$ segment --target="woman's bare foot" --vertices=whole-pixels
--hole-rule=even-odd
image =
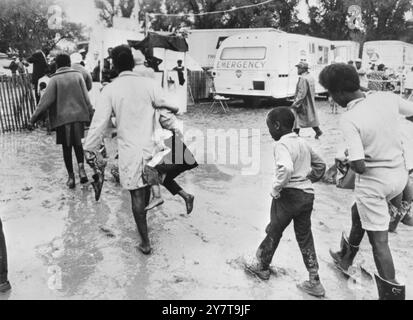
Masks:
[[[142,244],[142,243],[138,245],[138,249],[145,255],[147,255],[151,254],[152,250],[151,246],[149,245],[151,244]]]
[[[165,201],[161,198],[153,198],[150,202],[146,208],[145,206],[145,211],[148,211],[154,209],[154,208],[159,206],[163,204],[164,202]]]

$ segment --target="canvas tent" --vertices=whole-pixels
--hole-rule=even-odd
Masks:
[[[187,81],[182,85],[179,84],[178,76],[177,72],[173,70],[177,65],[177,60],[182,60],[185,68],[187,67],[186,58],[187,58],[186,54],[188,50],[188,45],[186,41],[183,37],[172,35],[162,35],[152,32],[151,32],[141,41],[128,41],[129,45],[135,49],[142,51],[147,59],[151,59],[156,58],[162,60],[158,67],[159,67],[159,72],[157,72],[157,77],[169,98],[177,104],[181,112],[186,112],[187,108]]]

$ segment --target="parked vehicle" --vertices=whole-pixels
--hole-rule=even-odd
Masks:
[[[284,99],[294,96],[298,79],[297,69],[295,65],[301,61],[306,61],[310,66],[310,72],[317,79],[320,72],[323,68],[331,63],[331,41],[308,36],[286,33],[273,29],[264,31],[248,32],[232,36],[224,40],[217,53],[212,72],[214,79],[215,92],[219,95],[242,98],[249,106],[257,106],[262,98]],[[317,81],[316,93],[321,94],[327,92]]]
[[[333,61],[346,63],[349,61],[354,61],[359,58],[360,50],[360,44],[356,42],[352,41],[332,41],[333,49],[332,54],[333,52]]]
[[[407,42],[388,40],[384,40],[380,41],[370,41],[365,43],[363,49],[363,65],[367,67],[372,64],[378,65],[379,64],[383,64],[390,69],[396,70],[404,66],[406,70],[410,70],[413,66],[413,44],[405,43]]]
[[[224,40],[231,36],[247,32],[261,32],[276,29],[270,28],[235,28],[231,29],[208,29],[190,30],[188,35],[187,42],[189,46],[189,50],[188,54],[202,67],[207,69],[211,69],[214,65],[216,54],[218,49]]]

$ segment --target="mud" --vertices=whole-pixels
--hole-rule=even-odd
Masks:
[[[0,173],[0,215],[3,221],[9,253],[9,276],[14,290],[3,299],[313,299],[297,289],[295,284],[306,279],[307,275],[291,225],[286,231],[273,261],[274,274],[269,282],[262,282],[248,276],[242,268],[244,262],[253,259],[269,219],[270,198],[269,194],[272,177],[272,141],[266,130],[265,117],[269,107],[251,110],[234,103],[229,114],[209,114],[209,104],[191,106],[183,118],[187,127],[204,130],[208,128],[237,129],[248,128],[261,129],[261,159],[259,174],[243,177],[236,166],[205,164],[181,177],[179,181],[186,190],[196,195],[194,212],[190,216],[186,216],[184,202],[162,190],[166,202],[162,208],[151,211],[149,215],[150,235],[154,250],[151,256],[143,256],[137,249],[139,238],[131,212],[130,195],[108,176],[100,202],[95,202],[91,185],[78,186],[73,191],[65,188],[66,177],[60,147],[55,145],[54,136],[47,136],[43,130],[0,135],[1,168]],[[338,248],[342,230],[349,231],[352,192],[338,189],[333,185],[317,184],[315,209],[313,215],[313,229],[320,266],[320,275],[327,292],[326,299],[378,299],[374,282],[363,276],[358,284],[345,279],[333,268],[328,251],[330,247]],[[341,139],[337,126],[340,115],[332,114],[326,102],[318,102],[324,136],[316,142],[312,129],[303,130],[302,134],[314,148],[328,163],[332,163]],[[389,236],[399,280],[407,284],[407,299],[413,299],[412,252],[413,230],[401,225],[397,233]],[[368,270],[375,271],[370,245],[365,238],[358,261],[362,261]]]

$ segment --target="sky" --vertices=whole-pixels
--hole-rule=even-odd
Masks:
[[[98,11],[95,9],[94,0],[57,0],[60,2],[70,21],[83,23],[87,26],[93,26],[98,18]],[[301,0],[297,8],[299,12],[299,19],[306,21],[308,18],[305,2],[304,0]],[[315,4],[318,0],[310,0],[310,2]],[[233,2],[236,4],[236,1]]]
[[[83,23],[87,26],[93,26],[98,18],[98,12],[95,7],[94,0],[58,0],[61,4],[68,17],[69,20],[73,22]]]

